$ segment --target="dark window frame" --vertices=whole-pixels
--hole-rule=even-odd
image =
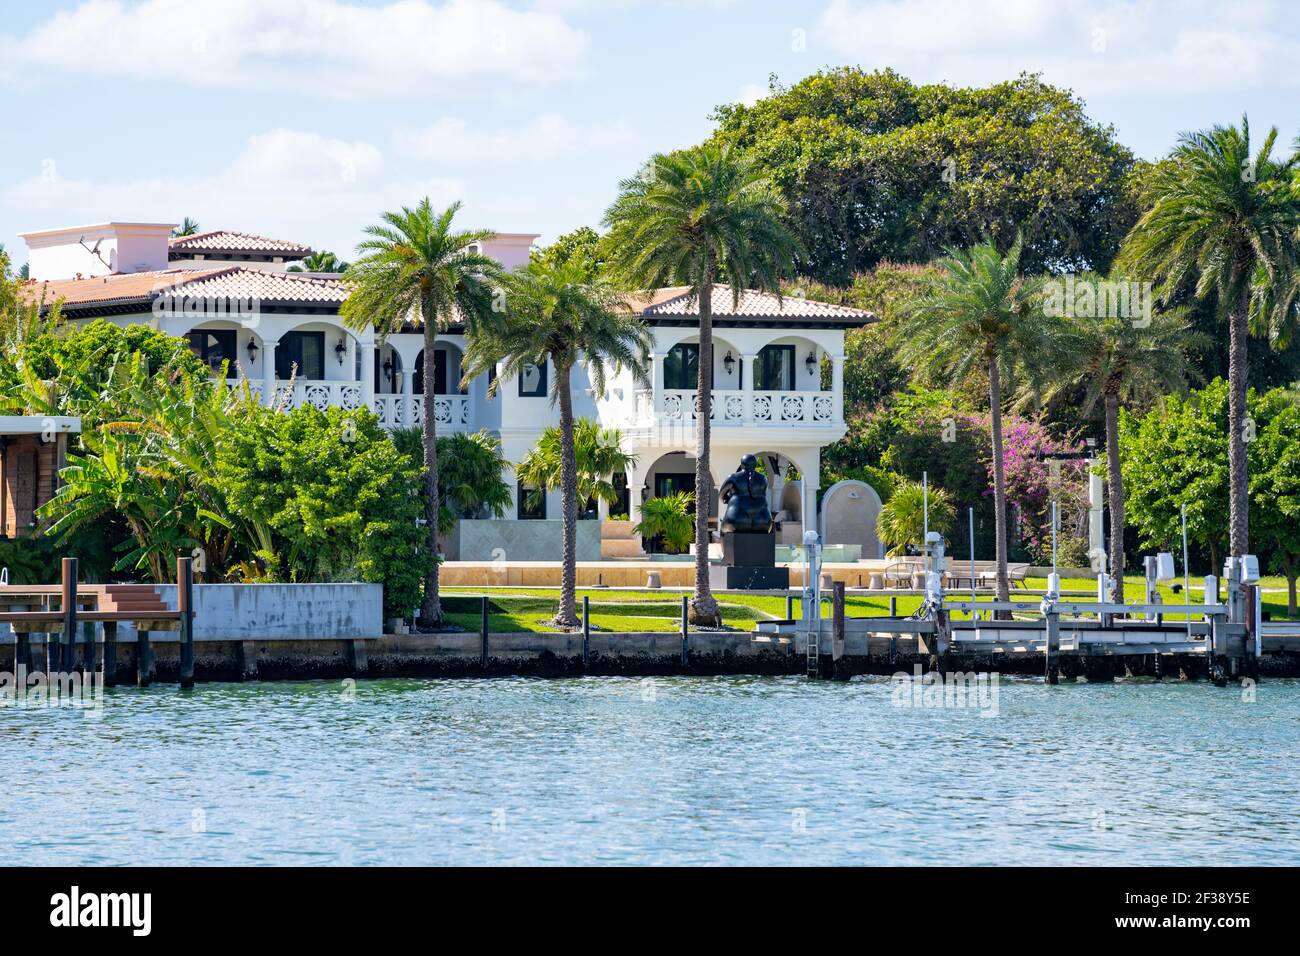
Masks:
[[[797,390],[797,374],[794,363],[796,358],[796,346],[792,344],[772,344],[764,347],[760,352],[755,364],[754,373],[754,391],[765,391],[788,392]],[[787,367],[789,374],[789,384],[775,387],[770,384],[769,377],[771,370],[768,364],[769,355],[778,351],[785,353],[788,357]]]
[[[539,370],[538,391],[526,391],[522,374],[517,378],[518,388],[518,397],[525,398],[548,397],[548,368],[549,362],[545,360],[536,366]]]
[[[276,349],[275,362],[275,372],[278,379],[286,381],[290,378],[294,365],[297,365],[297,377],[301,380],[320,381],[325,380],[325,333],[321,331],[304,331],[294,330],[286,333],[282,336]],[[310,370],[305,367],[304,356],[302,345],[310,336],[319,342],[320,376],[309,374]]]
[[[219,371],[220,361],[214,364],[210,355],[211,349],[207,338],[211,337],[222,341],[222,350],[225,351],[227,342],[230,350],[222,358],[229,363],[226,375],[228,380],[236,378],[237,368],[238,331],[234,329],[199,329],[190,331],[187,335],[190,349],[215,373]],[[196,341],[196,337],[201,337],[201,341]]]
[[[547,506],[546,493],[542,492],[539,496],[539,506],[533,510],[528,504],[529,492],[535,490],[524,487],[523,482],[517,482],[517,520],[545,520],[547,516]]]

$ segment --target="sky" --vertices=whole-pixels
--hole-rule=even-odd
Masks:
[[[174,222],[192,216],[204,229],[228,228],[307,243],[349,259],[365,228],[384,211],[428,197],[437,205],[462,200],[461,226],[541,234],[543,242],[580,225],[596,225],[619,187],[652,153],[695,144],[709,134],[717,105],[758,99],[773,75],[785,86],[829,66],[892,67],[915,81],[984,85],[1034,70],[1081,96],[1092,119],[1115,126],[1119,139],[1145,159],[1164,155],[1182,131],[1237,121],[1245,111],[1258,131],[1277,124],[1287,145],[1300,130],[1300,5],[1293,0],[1146,2],[1091,0],[371,0],[0,0],[0,94],[6,107],[0,133],[0,240],[21,264],[26,256],[19,232],[112,220]]]

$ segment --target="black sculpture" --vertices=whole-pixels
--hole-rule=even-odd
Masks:
[[[746,454],[741,458],[739,470],[724,481],[719,490],[719,500],[727,507],[719,526],[722,532],[767,534],[772,531],[773,518],[767,501],[767,478],[756,470],[758,461],[754,454]]]
[[[726,507],[719,524],[722,541],[722,563],[710,570],[711,584],[718,589],[783,590],[789,587],[789,570],[775,566],[775,534],[772,514],[767,501],[767,478],[756,470],[758,461],[754,454],[745,454],[741,460],[739,470],[724,481],[719,490],[719,502]]]

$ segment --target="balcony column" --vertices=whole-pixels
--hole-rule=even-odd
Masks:
[[[743,420],[747,422],[753,421],[754,375],[754,369],[759,357],[755,354],[743,354],[742,359],[741,380],[743,411]]]
[[[374,378],[374,366],[375,344],[362,342],[358,344],[361,372],[361,406],[374,413],[376,384]]]
[[[276,398],[276,378],[275,371],[276,363],[275,359],[278,340],[263,339],[261,356],[263,364],[263,404],[267,407],[274,407]]]
[[[408,370],[404,369],[402,380],[402,413],[399,417],[402,425],[415,425],[414,398],[414,368]],[[427,397],[429,383],[425,383],[426,403],[425,412],[429,412]]]
[[[664,353],[654,352],[650,355],[652,365],[650,379],[651,379],[652,393],[653,420],[658,421],[662,415],[663,409],[664,375]]]
[[[834,412],[834,421],[839,422],[843,421],[844,370],[845,364],[845,355],[841,353],[831,355],[832,369],[832,397]]]

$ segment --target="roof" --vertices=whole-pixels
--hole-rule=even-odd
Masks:
[[[790,324],[837,327],[856,327],[875,322],[877,316],[867,311],[791,295],[778,298],[775,294],[753,289],[742,289],[737,303],[730,285],[720,284],[713,287],[711,299],[713,320],[719,325],[769,325]],[[688,286],[658,288],[632,297],[627,301],[634,311],[654,324],[693,324],[699,317],[698,301]]]
[[[289,258],[301,258],[311,255],[313,251],[310,246],[299,243],[228,230],[211,230],[169,240],[169,257],[175,259],[197,254],[208,255],[234,254]]]
[[[47,304],[62,298],[65,311],[74,312],[113,307],[138,306],[140,310],[148,309],[157,297],[164,295],[236,300],[258,300],[261,304],[320,306],[322,311],[334,311],[348,295],[341,279],[319,278],[305,274],[271,272],[239,266],[218,269],[179,269],[27,283],[27,294],[33,299],[43,296]]]
[[[80,417],[62,416],[0,416],[0,435],[12,436],[17,435],[56,433],[80,433],[82,429]]]

